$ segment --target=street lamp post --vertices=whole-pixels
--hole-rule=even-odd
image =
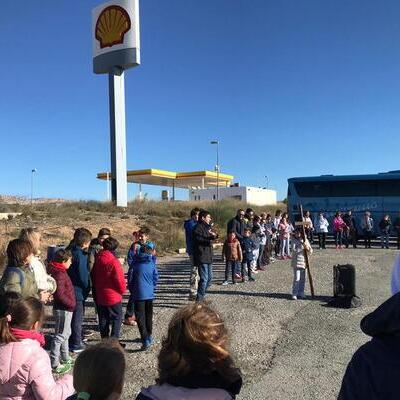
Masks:
[[[31,207],[33,204],[33,200],[34,184],[34,175],[37,171],[36,167],[35,169],[34,167],[31,171]]]
[[[268,189],[268,182],[269,184],[268,180],[268,176],[265,176],[266,182],[266,189]]]
[[[217,174],[217,182],[216,199],[218,202],[219,198],[219,173],[220,169],[219,162],[219,140],[214,140],[209,143],[216,146],[216,167],[215,167]]]

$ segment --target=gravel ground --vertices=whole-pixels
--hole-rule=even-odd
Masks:
[[[292,301],[290,295],[292,272],[288,261],[279,261],[271,265],[267,271],[256,274],[256,282],[235,285],[221,286],[223,269],[222,263],[218,260],[214,264],[214,283],[209,291],[208,298],[224,317],[230,332],[232,353],[243,373],[245,384],[238,399],[255,400],[274,399],[336,399],[345,368],[355,350],[368,339],[359,329],[360,319],[390,296],[390,270],[397,252],[393,250],[365,249],[348,249],[340,251],[328,249],[324,251],[315,250],[311,260],[316,295],[315,299]],[[154,309],[154,328],[155,346],[145,353],[141,351],[137,327],[123,327],[123,340],[127,345],[126,353],[128,366],[123,399],[132,399],[142,386],[152,384],[157,374],[157,359],[161,338],[165,334],[168,322],[176,309],[187,303],[188,283],[188,265],[186,256],[177,256],[159,260],[160,282]],[[357,309],[345,310],[326,307],[326,302],[332,294],[332,266],[339,263],[353,263],[357,269],[357,291],[363,302],[363,306]],[[94,329],[96,325],[93,306],[87,312],[86,327]],[[97,336],[91,339],[96,342]]]

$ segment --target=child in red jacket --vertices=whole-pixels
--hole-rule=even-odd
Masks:
[[[57,288],[54,294],[53,309],[53,313],[55,321],[55,330],[51,346],[50,353],[51,365],[55,373],[62,374],[72,370],[72,360],[69,355],[69,349],[68,342],[71,332],[71,323],[72,317],[76,304],[76,300],[74,288],[67,272],[72,262],[72,253],[68,250],[60,249],[55,254],[53,260],[48,266],[48,273],[56,280]]]
[[[122,297],[126,290],[126,284],[123,269],[119,261],[114,254],[119,245],[118,241],[114,238],[110,237],[103,241],[103,249],[98,254],[93,268],[91,273],[93,285],[95,289],[95,293],[99,323],[100,334],[102,338],[112,338],[119,339],[122,320]],[[110,331],[110,324],[111,326],[111,334]]]

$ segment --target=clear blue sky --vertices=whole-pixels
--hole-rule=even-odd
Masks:
[[[265,174],[280,197],[285,197],[287,177],[329,174],[373,173],[399,168],[398,151],[400,142],[400,2],[367,0],[202,0],[141,0],[141,43],[142,65],[126,73],[128,169],[155,168],[175,170],[212,169],[215,163],[215,150],[208,142],[216,137],[220,140],[222,171],[235,175],[240,184],[265,185]],[[0,193],[29,195],[30,170],[37,167],[36,196],[94,199],[105,199],[106,183],[96,180],[96,172],[107,170],[109,162],[108,84],[106,76],[92,74],[91,9],[102,2],[93,0],[77,1],[55,0],[26,1],[2,0],[0,19],[1,80],[0,117],[1,155]],[[160,191],[146,187],[145,191],[156,197]],[[137,189],[133,185],[129,190],[132,197]]]

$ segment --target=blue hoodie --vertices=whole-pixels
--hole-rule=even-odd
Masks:
[[[72,257],[72,263],[70,267],[67,272],[73,284],[77,301],[84,301],[88,297],[90,290],[90,281],[88,261],[88,255],[86,251],[81,248],[77,246],[73,245],[71,249]]]
[[[134,301],[149,300],[155,299],[154,293],[158,280],[158,272],[156,266],[156,257],[151,254],[141,252],[136,254],[128,272],[128,287],[133,297]]]

